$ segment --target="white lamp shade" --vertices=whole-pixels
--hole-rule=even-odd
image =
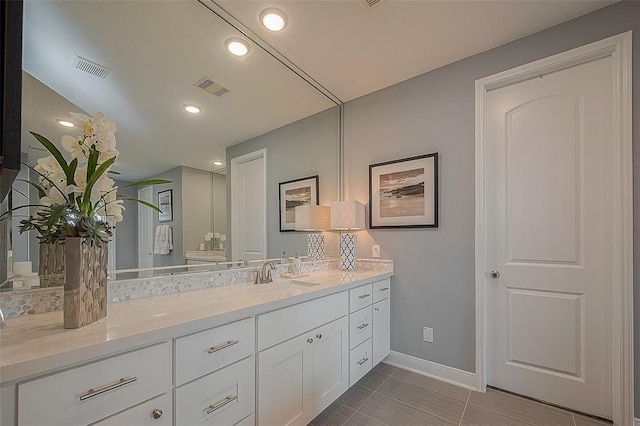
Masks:
[[[331,221],[331,210],[329,206],[309,205],[303,205],[301,206],[295,207],[295,230],[317,231],[330,229]]]
[[[340,201],[340,202],[331,202],[331,229],[338,230],[360,230],[365,229],[365,205],[357,201]]]

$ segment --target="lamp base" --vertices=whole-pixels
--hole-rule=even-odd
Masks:
[[[311,233],[307,235],[307,239],[308,259],[312,261],[317,261],[325,259],[325,246],[324,235],[320,233]]]
[[[357,269],[357,265],[356,261],[357,257],[357,238],[355,234],[351,233],[341,233],[340,238],[340,270],[353,270]]]

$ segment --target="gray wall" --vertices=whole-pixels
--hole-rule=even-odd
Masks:
[[[306,234],[298,232],[279,232],[279,183],[309,176],[319,175],[319,203],[327,205],[332,201],[339,200],[339,117],[339,108],[335,107],[280,128],[242,143],[227,148],[226,155],[227,166],[231,164],[231,159],[263,148],[267,148],[267,257],[281,257],[283,250],[290,256],[296,252],[300,255],[306,255]],[[230,217],[230,178],[227,184],[228,219],[226,228],[231,230]],[[228,244],[228,253],[231,253],[231,244]],[[329,248],[333,253],[337,251]]]
[[[634,222],[635,282],[640,282],[640,175],[640,51],[640,2],[621,2],[571,21],[435,70],[347,103],[345,107],[346,183],[347,199],[368,200],[368,164],[439,151],[440,225],[438,229],[410,230],[372,230],[359,232],[359,252],[368,254],[373,241],[381,245],[382,257],[395,259],[395,277],[392,289],[391,332],[393,350],[471,372],[475,371],[474,267],[474,80],[633,29],[633,76],[635,201]],[[636,371],[640,372],[640,311],[635,317],[636,337]],[[434,343],[422,343],[422,326],[434,327]],[[640,416],[640,374],[636,374],[636,413]],[[635,310],[640,309],[640,285],[635,285]]]
[[[204,242],[206,232],[213,232],[213,219],[211,214],[211,210],[213,191],[211,173],[206,171],[187,167],[182,167],[182,198],[181,202],[182,206],[183,228],[183,247],[185,251],[190,250],[199,250],[199,245]],[[174,201],[174,206],[181,201],[177,197]]]
[[[138,208],[149,208],[132,201],[124,201],[125,210],[123,214],[123,220],[116,224],[116,236],[115,240],[116,248],[116,269],[129,269],[138,267]],[[116,181],[116,186],[119,186],[118,195],[137,198],[138,187],[121,188],[130,182]]]
[[[173,222],[163,222],[162,225],[168,225],[173,227],[173,242],[174,248],[169,255],[153,254],[153,266],[164,266],[181,265],[186,263],[184,256],[183,243],[183,228],[182,205],[180,201],[182,198],[182,167],[176,167],[153,177],[149,179],[166,179],[171,181],[171,183],[153,186],[153,204],[157,206],[158,202],[158,193],[170,189],[172,190],[173,210]],[[156,227],[161,224],[158,220],[158,214],[154,211],[153,220],[153,228],[154,236]]]

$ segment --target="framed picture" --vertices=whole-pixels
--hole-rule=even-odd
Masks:
[[[295,231],[295,207],[308,204],[317,205],[319,202],[318,198],[319,188],[319,178],[317,175],[300,179],[279,183],[279,201],[280,208],[279,212],[280,218],[280,232]]]
[[[173,213],[172,194],[172,190],[170,189],[158,193],[158,208],[161,210],[158,214],[158,218],[159,222],[169,222],[173,221]]]
[[[429,227],[438,227],[438,153],[432,153],[425,155],[370,165],[369,172],[370,228]]]

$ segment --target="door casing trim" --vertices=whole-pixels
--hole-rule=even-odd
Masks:
[[[630,425],[634,422],[633,305],[633,230],[632,103],[632,31],[621,34],[475,81],[475,235],[476,389],[483,392],[487,389],[486,290],[487,286],[485,245],[486,241],[485,163],[486,159],[486,97],[488,91],[526,80],[541,75],[586,63],[605,57],[611,57],[613,79],[612,92],[612,185],[614,189],[611,199],[612,225],[612,307],[612,396],[613,420],[616,425]]]

